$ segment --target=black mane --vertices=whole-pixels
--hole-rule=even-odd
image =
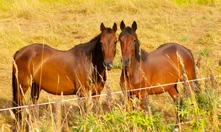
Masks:
[[[94,66],[95,66],[99,69],[100,68],[106,68],[103,66],[104,58],[102,51],[102,49],[101,45],[102,47],[100,40],[101,34],[100,34],[97,36],[89,42],[89,45],[91,45],[91,51],[90,49],[92,56],[92,62]]]
[[[88,46],[90,50],[89,51],[92,57],[92,61],[94,69],[93,72],[92,77],[93,75],[92,79],[93,77],[93,82],[95,82],[106,81],[106,77],[105,68],[103,64],[104,62],[104,57],[102,52],[101,41],[100,43],[101,34],[100,34],[97,36],[88,43]]]
[[[93,76],[95,75],[96,76],[96,77],[93,77],[96,81],[96,79],[100,79],[99,80],[102,78],[98,77],[101,74],[104,72],[105,72],[105,68],[103,64],[104,60],[104,57],[102,52],[101,41],[100,43],[101,34],[98,35],[89,41],[89,42],[77,45],[76,46],[72,48],[74,54],[82,54],[82,53],[86,55],[89,59],[90,61],[91,59],[94,69]],[[105,75],[103,79],[104,81],[106,80],[106,76]],[[98,75],[97,77],[96,74],[97,75]]]
[[[82,52],[86,52],[87,55],[92,57],[92,62],[94,66],[99,65],[100,67],[102,63],[102,67],[103,65],[104,58],[102,52],[101,41],[100,43],[101,34],[99,34],[88,42],[83,44],[80,44],[74,47],[79,48],[85,51],[80,51]]]

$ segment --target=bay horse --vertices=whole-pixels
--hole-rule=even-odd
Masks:
[[[13,98],[13,106],[18,106],[22,105],[22,101],[25,94],[29,87],[31,87],[31,97],[34,104],[38,100],[41,90],[45,91],[52,94],[59,95],[63,93],[63,95],[77,95],[81,97],[87,95],[89,90],[91,90],[92,95],[100,94],[104,86],[106,79],[106,69],[111,70],[112,66],[112,62],[116,53],[116,48],[117,38],[116,33],[117,29],[117,25],[115,22],[112,28],[106,28],[102,22],[100,28],[101,33],[88,42],[81,44],[77,45],[70,49],[65,51],[58,50],[51,47],[45,44],[32,44],[25,47],[17,51],[14,55],[14,62],[12,74]],[[21,119],[21,114],[20,109],[14,111],[17,119]]]
[[[121,21],[120,27],[122,31],[119,36],[120,46],[121,46],[122,60],[123,66],[120,79],[120,83],[123,93],[126,90],[130,90],[148,87],[151,86],[155,86],[161,84],[173,83],[184,80],[182,76],[182,71],[181,60],[184,65],[188,80],[196,79],[195,64],[193,56],[190,50],[179,44],[175,43],[167,43],[162,45],[155,50],[149,53],[142,49],[140,49],[140,44],[136,33],[137,25],[135,21],[133,23],[131,27],[127,26],[126,28],[124,21]],[[166,92],[170,93],[169,94],[176,103],[178,95],[177,84],[172,84],[174,85],[166,86],[162,87],[162,86],[151,88],[144,90],[129,92],[128,96],[131,97],[134,95],[140,99],[143,100],[146,95],[156,94],[160,94]],[[193,81],[190,86],[196,86]],[[142,109],[144,106],[144,101],[141,105]],[[195,91],[197,87],[193,87]],[[180,57],[179,59],[178,54]]]

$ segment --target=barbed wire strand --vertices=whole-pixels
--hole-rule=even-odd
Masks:
[[[41,103],[25,105],[13,107],[4,108],[0,109],[0,112],[11,110],[25,108],[33,107],[37,106],[50,105],[48,104],[62,103],[66,102],[75,101],[83,99],[85,99],[88,97],[81,97],[79,98],[75,97],[77,98],[65,99],[56,101],[52,101]],[[157,85],[145,87],[135,89],[127,90],[125,91],[128,92],[133,92],[138,91],[145,90],[153,88],[163,87],[172,85],[179,84],[194,82],[199,81],[212,79],[221,77],[221,76],[217,75],[217,76],[210,77],[206,77],[190,80],[183,81],[179,82],[169,83]],[[98,97],[107,96],[107,94],[105,93],[102,94],[90,96],[93,98]],[[123,94],[122,91],[116,91],[111,93],[112,95],[115,94]]]

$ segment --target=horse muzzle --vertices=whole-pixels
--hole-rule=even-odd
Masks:
[[[112,61],[106,61],[105,60],[104,65],[107,69],[107,70],[111,70],[113,68]]]
[[[127,68],[128,67],[130,63],[130,59],[123,59],[122,61],[124,69],[125,68]]]

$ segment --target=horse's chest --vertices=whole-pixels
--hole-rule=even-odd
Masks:
[[[133,74],[129,74],[129,80],[130,84],[133,88],[142,87],[146,85],[148,83],[149,77],[145,75],[143,71],[141,70],[138,70],[131,72]]]

